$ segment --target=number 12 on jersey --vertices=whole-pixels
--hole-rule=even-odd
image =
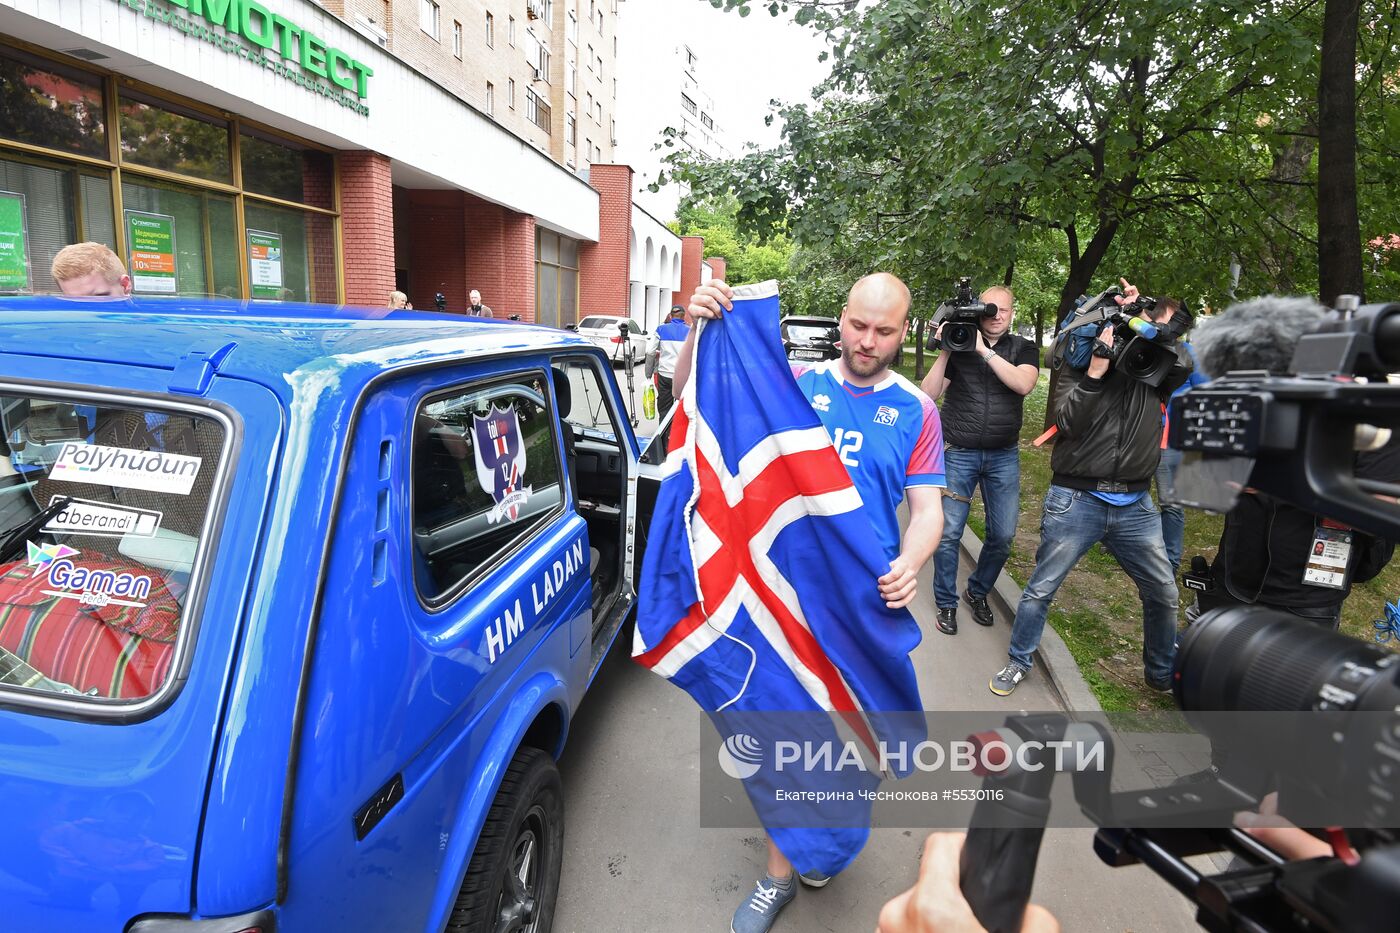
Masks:
[[[863,445],[863,433],[852,429],[834,428],[832,436],[832,441],[842,462],[850,467],[858,467],[859,463],[855,455]]]

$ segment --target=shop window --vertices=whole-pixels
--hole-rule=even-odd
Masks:
[[[255,300],[273,300],[336,303],[336,275],[333,221],[328,216],[281,206],[260,203],[250,199],[245,201],[245,216],[250,297]]]
[[[240,135],[240,152],[243,188],[247,191],[327,209],[334,208],[333,187],[334,183],[333,160],[329,154],[250,130],[244,130]]]
[[[52,149],[105,159],[108,155],[102,85],[99,78],[39,60],[9,49],[0,50],[0,137]]]
[[[240,285],[235,205],[230,197],[172,184],[124,180],[122,185],[128,268],[133,278],[133,290],[139,294],[162,295],[240,297]]]
[[[62,247],[82,239],[94,240],[116,248],[110,183],[105,176],[85,174],[77,170],[19,161],[0,160],[0,294],[35,293],[57,293],[59,289],[49,273],[52,259]]]
[[[124,93],[120,99],[122,161],[213,181],[232,183],[228,124],[173,105]]]

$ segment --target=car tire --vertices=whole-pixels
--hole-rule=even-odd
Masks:
[[[510,763],[485,822],[446,927],[447,933],[548,933],[552,926],[563,855],[564,814],[561,778],[552,757],[538,749],[522,748]]]

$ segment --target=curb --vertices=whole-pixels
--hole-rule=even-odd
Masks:
[[[1047,621],[1036,655],[1053,689],[1068,712],[1103,712],[1101,705],[1089,687],[1072,655],[1060,636]],[[1023,590],[1002,570],[989,597],[996,603],[1004,618],[1013,619]],[[969,525],[965,525],[961,541],[961,549],[975,565],[980,554],[983,543]]]

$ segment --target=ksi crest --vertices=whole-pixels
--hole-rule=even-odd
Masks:
[[[530,487],[523,486],[526,461],[517,412],[512,407],[500,408],[493,405],[487,416],[473,416],[474,452],[477,475],[481,487],[493,497],[495,504],[488,515],[488,523],[494,523],[504,517],[511,521],[517,520],[520,508],[528,499],[532,491]]]

